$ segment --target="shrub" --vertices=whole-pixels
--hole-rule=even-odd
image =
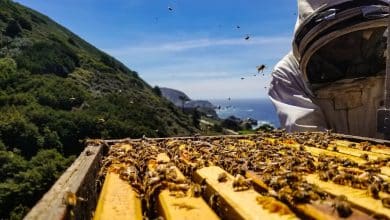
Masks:
[[[24,68],[34,74],[48,74],[52,73],[62,77],[66,77],[70,73],[77,67],[79,66],[79,61],[78,57],[71,49],[64,45],[54,42],[41,42],[35,44],[27,49],[23,51],[21,55],[16,58],[17,63],[19,68]]]
[[[38,102],[42,105],[49,106],[56,109],[70,110],[74,107],[79,106],[83,103],[85,98],[86,98],[86,94],[84,90],[80,86],[76,85],[73,81],[67,80],[62,81],[57,79],[51,79],[46,78],[47,82],[42,86],[35,92]],[[46,80],[43,77],[42,80]]]
[[[15,170],[14,178],[5,180],[0,183],[0,218],[19,218],[24,216],[27,211],[27,207],[31,207],[36,202],[61,174],[64,169],[66,169],[74,159],[74,157],[66,158],[55,150],[41,150],[29,161],[24,161],[21,158],[9,157],[9,163],[13,164],[24,163],[22,170]]]
[[[7,28],[6,26],[5,35],[13,38],[17,36],[21,36],[20,35],[22,31],[22,29],[19,23],[20,22],[18,22],[14,20],[13,20],[9,22]]]
[[[0,178],[1,180],[5,180],[11,178],[12,178],[19,172],[27,169],[27,163],[24,159],[23,157],[10,151],[2,150],[0,150]]]
[[[12,147],[19,148],[24,156],[29,157],[33,156],[42,145],[43,140],[38,131],[38,128],[34,124],[30,122],[16,110],[10,110],[7,112],[3,112],[0,122],[0,137],[4,143],[8,147]]]
[[[0,85],[1,85],[3,81],[7,80],[12,75],[16,73],[17,65],[16,67],[16,63],[12,58],[8,58],[8,57],[6,58],[0,58]]]
[[[18,22],[22,28],[30,31],[32,30],[32,24],[27,19],[23,17],[19,17],[18,20]]]

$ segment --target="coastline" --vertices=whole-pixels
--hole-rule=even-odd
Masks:
[[[228,118],[230,116],[234,116],[243,119],[251,118],[257,120],[259,127],[263,124],[270,124],[275,127],[280,127],[279,120],[274,107],[271,101],[267,98],[249,98],[245,99],[208,99],[212,104],[216,106],[216,111],[219,117],[222,119]]]

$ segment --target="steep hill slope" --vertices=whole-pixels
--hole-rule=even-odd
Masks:
[[[0,219],[13,217],[20,218],[41,196],[69,164],[72,160],[72,156],[82,151],[82,140],[89,138],[105,138],[140,137],[144,135],[151,137],[158,137],[191,134],[197,132],[191,118],[162,97],[158,88],[152,88],[141,79],[137,74],[113,58],[97,49],[63,27],[41,14],[9,0],[0,0],[0,174]]]

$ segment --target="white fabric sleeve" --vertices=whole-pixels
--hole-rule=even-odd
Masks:
[[[268,94],[276,109],[282,128],[285,128],[289,132],[314,131],[324,131],[327,127],[326,121],[321,109],[315,104],[313,102],[311,98],[312,96],[310,91],[305,84],[298,67],[298,64],[294,56],[290,53],[277,64],[272,74],[272,79]]]

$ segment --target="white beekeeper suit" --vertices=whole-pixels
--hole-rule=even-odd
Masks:
[[[385,68],[386,33],[388,8],[386,0],[298,0],[299,17],[295,29],[295,35],[293,41],[293,51],[281,60],[274,69],[269,91],[269,95],[276,108],[282,126],[288,131],[314,131],[331,129],[335,132],[368,137],[382,137],[377,132],[376,114],[377,110],[383,103]]]

